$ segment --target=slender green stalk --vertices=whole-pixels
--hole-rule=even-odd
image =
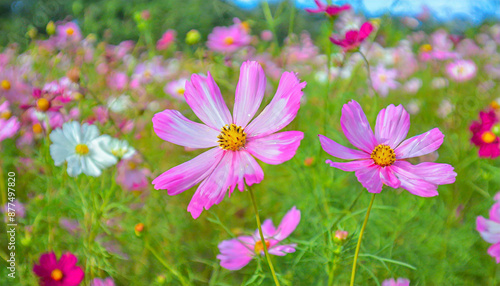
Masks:
[[[279,44],[276,32],[275,26],[275,22],[272,15],[270,7],[267,1],[268,0],[263,0],[265,1],[262,1],[263,8],[263,12],[266,20],[272,33],[273,33],[273,38],[275,45],[276,45],[274,50],[276,51],[279,47]]]
[[[376,193],[373,193],[364,221],[361,229],[357,243],[357,244],[354,257],[353,265],[351,277],[350,286],[354,286],[355,276],[356,272],[357,260],[362,239],[364,231],[366,227],[367,223],[370,213],[375,197]]]
[[[263,233],[260,220],[258,209],[255,197],[251,188],[247,186],[248,191],[251,197],[252,202],[256,217],[256,220],[261,240],[265,254],[276,286],[280,286],[280,284],[277,278],[271,259],[268,252]]]
[[[175,276],[178,278],[181,283],[181,284],[186,286],[190,285],[184,278],[177,270],[173,268],[166,262],[157,254],[155,249],[151,247],[148,241],[146,240],[145,244],[146,248],[150,251],[161,264]]]

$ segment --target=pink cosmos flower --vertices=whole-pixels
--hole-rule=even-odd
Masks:
[[[365,22],[360,28],[359,30],[350,30],[345,33],[344,39],[340,39],[338,35],[332,35],[329,40],[334,44],[338,46],[342,47],[345,52],[358,48],[361,43],[370,35],[373,30],[373,25],[369,22]]]
[[[56,31],[56,46],[61,47],[65,46],[70,43],[77,43],[81,41],[82,40],[82,36],[81,31],[79,27],[76,23],[72,22],[66,22],[68,23],[61,24],[57,26]]]
[[[317,7],[316,9],[311,9],[309,8],[305,9],[306,12],[311,13],[326,13],[328,16],[333,17],[331,16],[336,16],[342,12],[351,9],[351,5],[347,4],[341,6],[331,5],[327,5],[323,4],[320,0],[314,0],[315,3]]]
[[[407,279],[403,278],[399,278],[396,280],[393,278],[389,279],[388,279],[382,282],[382,286],[408,286],[410,285],[410,281]]]
[[[487,251],[489,255],[496,259],[496,263],[500,263],[500,203],[498,198],[499,194],[495,195],[495,203],[490,210],[489,214],[491,219],[487,219],[481,216],[478,216],[476,222],[476,228],[477,230],[485,241],[493,244]]]
[[[469,80],[475,77],[477,70],[476,64],[473,61],[469,60],[457,60],[455,61],[450,63],[446,66],[446,70],[449,77],[454,80],[458,82],[468,81]]]
[[[384,97],[388,95],[389,89],[395,89],[401,84],[395,80],[397,76],[397,71],[394,69],[386,69],[383,65],[379,64],[376,68],[372,69],[370,74],[371,76],[371,80],[373,87],[380,95]]]
[[[9,108],[10,105],[8,101],[4,101],[0,106],[0,142],[1,142],[7,138],[10,138],[14,136],[20,128],[20,123],[17,117],[13,116],[12,117],[12,113]]]
[[[109,277],[105,279],[96,278],[92,281],[91,286],[115,286],[115,284],[112,278],[110,277]]]
[[[40,258],[39,264],[35,264],[33,268],[34,273],[40,278],[40,285],[47,286],[75,286],[80,284],[84,277],[84,271],[78,266],[76,266],[77,260],[76,256],[68,252],[62,255],[58,262],[55,253],[51,252],[43,254]]]
[[[156,189],[167,189],[169,195],[177,195],[201,182],[188,207],[189,211],[195,219],[201,214],[203,208],[208,209],[213,205],[222,201],[229,188],[229,196],[238,184],[238,190],[243,191],[245,182],[249,186],[262,181],[264,175],[262,169],[251,155],[268,164],[281,164],[294,156],[303,136],[303,132],[295,131],[277,132],[289,124],[295,117],[300,106],[300,102],[306,82],[301,82],[293,72],[283,72],[276,94],[268,106],[251,122],[263,99],[266,86],[266,78],[260,63],[247,61],[242,64],[239,81],[236,90],[235,103],[232,116],[224,101],[219,88],[209,72],[207,78],[193,73],[190,81],[186,82],[185,100],[204,125],[191,121],[179,112],[174,110],[166,110],[153,116],[153,125],[155,133],[161,138],[172,143],[191,148],[204,148],[215,147],[187,162],[173,168],[162,174],[152,182]]]
[[[157,42],[156,47],[157,50],[164,50],[168,48],[175,40],[176,36],[177,35],[175,30],[170,29],[168,30],[167,30]]]
[[[236,51],[249,44],[251,40],[251,37],[248,33],[248,29],[243,25],[239,19],[235,18],[233,26],[225,27],[215,27],[212,32],[212,33],[208,35],[207,47],[212,50],[217,52],[226,53],[232,53]]]
[[[245,266],[257,255],[265,255],[262,241],[257,229],[252,236],[240,236],[234,239],[222,241],[218,246],[220,253],[217,257],[220,261],[221,266],[229,270],[239,270]],[[301,212],[294,206],[283,218],[278,228],[275,228],[271,219],[266,219],[262,225],[262,229],[266,246],[269,254],[281,256],[295,252],[296,244],[292,244],[280,245],[280,242],[289,236],[295,229],[299,223],[301,218]]]
[[[315,46],[308,32],[302,32],[300,36],[300,43],[294,44],[288,44],[291,42],[289,38],[286,39],[287,45],[282,52],[285,54],[288,64],[300,63],[309,62],[316,56],[317,56],[319,52],[319,48]]]
[[[116,179],[117,183],[125,189],[131,191],[142,191],[148,188],[149,184],[148,176],[150,178],[151,172],[146,168],[140,168],[138,167],[142,162],[138,156],[134,156],[133,158],[125,160],[121,160],[117,165],[117,174]]]
[[[120,72],[113,72],[107,76],[107,85],[111,88],[117,91],[121,91],[125,89],[127,85],[128,81],[128,77],[126,73]]]
[[[338,158],[355,161],[340,163],[329,160],[325,162],[333,167],[346,171],[354,171],[359,182],[371,193],[380,193],[384,184],[395,189],[401,187],[415,195],[423,197],[429,197],[438,195],[437,189],[438,185],[454,183],[456,175],[451,165],[427,162],[413,165],[405,160],[407,159],[428,154],[438,149],[443,142],[444,135],[436,128],[424,133],[405,140],[410,126],[410,117],[402,105],[397,106],[391,105],[380,111],[377,117],[374,135],[361,106],[353,100],[343,106],[341,118],[341,125],[344,133],[351,144],[361,150],[355,150],[345,147],[322,135],[319,135],[322,148],[331,155]]]
[[[180,79],[172,81],[166,84],[164,89],[165,93],[170,95],[175,98],[183,100],[184,98],[185,87],[186,83],[188,80],[185,78],[180,78]]]
[[[471,141],[473,144],[479,147],[479,156],[485,158],[496,158],[500,156],[500,125],[498,122],[500,121],[497,117],[494,110],[487,111],[481,111],[479,115],[481,121],[473,121],[470,127],[470,130],[473,134]]]

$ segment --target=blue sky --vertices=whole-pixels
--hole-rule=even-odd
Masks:
[[[492,0],[398,0],[333,0],[333,4],[341,4],[348,3],[352,5],[356,11],[362,11],[367,17],[377,17],[389,11],[392,15],[414,15],[419,13],[423,4],[430,8],[435,18],[441,21],[446,21],[450,19],[457,18],[467,19],[475,23],[480,23],[484,18],[493,17],[500,18],[500,1]],[[228,0],[243,8],[251,9],[257,7],[261,0]],[[313,0],[294,0],[298,8],[316,7]],[[268,0],[269,3],[276,3],[284,0]]]

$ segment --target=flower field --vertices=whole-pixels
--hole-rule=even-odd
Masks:
[[[232,16],[222,24],[200,32],[195,26],[183,33],[174,25],[162,26],[162,34],[155,34],[156,13],[146,9],[128,16],[138,37],[114,42],[111,32],[94,33],[85,19],[71,16],[46,22],[43,29],[27,27],[25,44],[10,41],[0,46],[0,202],[3,206],[0,242],[1,285],[93,286],[132,285],[500,285],[500,234],[500,23],[488,22],[458,31],[449,25],[433,23],[427,10],[414,17],[366,18],[347,4],[338,6],[315,0],[315,7],[302,10],[292,8],[283,13],[281,8],[261,3],[262,18]],[[320,24],[314,30],[298,29],[309,20]]]

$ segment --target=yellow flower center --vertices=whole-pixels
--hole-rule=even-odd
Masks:
[[[63,275],[62,271],[58,269],[54,269],[51,273],[51,278],[56,281],[58,281],[62,280],[63,276]]]
[[[383,74],[379,75],[379,77],[380,81],[385,83],[387,80],[387,76],[384,74]]]
[[[33,125],[32,128],[34,134],[41,134],[43,131],[42,125],[39,123],[37,123]]]
[[[227,125],[222,128],[220,135],[216,138],[218,138],[219,147],[225,150],[237,151],[245,145],[246,141],[246,134],[241,126],[238,126],[234,124],[230,124],[232,125]]]
[[[432,47],[430,44],[425,44],[421,46],[420,49],[423,52],[428,52],[432,51],[433,48]]]
[[[41,98],[37,100],[36,105],[38,110],[41,111],[45,112],[46,111],[50,108],[51,104],[50,101],[45,98]]]
[[[481,136],[482,141],[486,143],[490,143],[494,142],[496,138],[495,134],[491,133],[493,132],[488,131],[486,132],[484,132]]]
[[[178,90],[177,88],[177,93],[180,95],[184,95],[185,91],[185,89],[183,88],[179,88]]]
[[[0,84],[1,88],[5,90],[10,90],[11,86],[11,83],[7,80],[2,80]]]
[[[500,108],[500,104],[496,101],[492,101],[490,105],[493,109],[498,109]]]
[[[78,144],[75,148],[75,152],[79,155],[87,155],[85,154],[89,153],[89,149],[87,145],[85,144]]]
[[[260,254],[264,249],[263,244],[261,240],[260,240],[256,242],[254,247],[255,253]],[[266,249],[269,249],[270,245],[270,242],[267,240],[265,240]]]
[[[0,118],[8,120],[6,119],[8,119],[12,116],[12,112],[9,110],[2,112],[0,116]]]
[[[246,21],[243,22],[242,21],[240,25],[241,27],[244,31],[249,32],[250,30],[250,26],[248,22]]]
[[[131,161],[129,161],[128,164],[129,168],[132,170],[136,169],[137,167],[136,163],[135,163]]]
[[[464,73],[465,69],[463,66],[459,66],[457,69],[457,73],[460,75],[462,75]]]
[[[233,44],[234,42],[234,38],[230,36],[227,37],[223,40],[226,45],[228,45],[228,46]]]
[[[152,77],[152,73],[148,70],[146,70],[143,74],[143,75],[146,79],[150,79]]]
[[[380,166],[384,167],[392,165],[395,161],[396,160],[396,156],[394,150],[388,146],[383,144],[379,144],[379,145],[375,147],[375,148],[371,154],[371,158],[373,159],[374,163]]]
[[[69,36],[73,35],[74,33],[74,29],[72,28],[67,28],[66,30],[66,34]]]

